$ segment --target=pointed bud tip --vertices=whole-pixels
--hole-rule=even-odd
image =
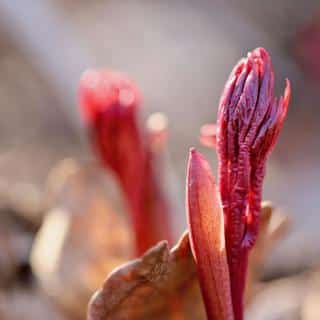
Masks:
[[[207,161],[203,155],[193,147],[191,147],[189,151],[189,157],[188,166],[190,171],[190,168],[202,166],[200,167],[208,167],[209,165],[207,162]]]
[[[248,53],[248,58],[251,57],[264,60],[269,60],[270,62],[271,58],[269,52],[263,47],[258,47],[252,50],[252,51]]]
[[[191,147],[189,153],[189,157],[187,169],[188,173],[188,177],[186,178],[193,182],[196,178],[198,182],[204,179],[208,179],[212,181],[212,183],[214,183],[214,179],[211,168],[208,161],[207,160],[204,156],[193,147]]]
[[[189,152],[190,156],[194,156],[197,152],[198,151],[194,148],[196,147],[191,147],[189,150]]]
[[[192,159],[204,160],[206,161],[205,157],[194,147],[191,147],[189,150],[189,158]]]
[[[261,56],[265,55],[269,55],[268,51],[263,47],[258,47],[253,50],[251,51],[254,53]]]

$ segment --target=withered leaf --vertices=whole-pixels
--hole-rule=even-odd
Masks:
[[[140,258],[125,264],[117,268],[108,276],[103,285],[92,297],[88,307],[87,320],[118,320],[122,319],[139,320],[149,319],[160,320],[204,320],[206,317],[198,282],[196,270],[190,247],[188,233],[185,232],[176,246],[169,251],[168,245],[164,240],[149,250]],[[260,232],[257,244],[252,251],[252,257],[249,261],[249,284],[246,301],[250,301],[255,291],[260,275],[258,271],[275,241],[280,238],[287,226],[287,220],[276,214],[274,226],[270,222],[273,213],[270,203],[263,203]]]
[[[135,320],[152,319],[158,320],[171,319],[204,319],[205,315],[197,279],[195,266],[190,248],[189,242],[188,233],[184,233],[177,245],[170,251],[167,242],[161,242],[148,251],[140,258],[126,264],[120,267],[110,274],[104,283],[103,287],[95,293],[91,300],[88,310],[88,320],[125,319]]]
[[[47,214],[36,238],[32,250],[31,261],[34,272],[45,292],[67,313],[69,318],[84,319],[86,314],[86,306],[94,291],[108,273],[117,266],[133,256],[132,239],[128,221],[121,215],[115,202],[116,196],[111,194],[113,185],[109,185],[112,177],[108,180],[100,169],[92,165],[85,165],[77,163],[73,160],[66,160],[51,173],[48,188],[48,202],[52,207]]]

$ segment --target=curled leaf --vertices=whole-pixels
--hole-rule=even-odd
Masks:
[[[108,276],[100,290],[98,290],[92,298],[88,310],[88,320],[116,320],[125,319],[136,320],[153,319],[158,320],[177,319],[203,319],[205,318],[203,305],[198,286],[195,266],[190,248],[188,235],[186,232],[179,242],[173,249],[169,250],[167,242],[161,242],[146,252],[143,256],[116,269]]]
[[[54,205],[49,211],[46,216],[33,245],[31,258],[32,268],[41,286],[54,302],[62,308],[69,316],[81,318],[86,314],[86,306],[93,292],[103,280],[106,273],[133,256],[132,240],[129,225],[125,219],[120,205],[116,201],[110,202],[111,197],[114,201],[117,195],[116,190],[110,179],[106,179],[99,168],[89,165],[83,165],[67,159],[51,173],[47,189],[49,193],[48,198]]]

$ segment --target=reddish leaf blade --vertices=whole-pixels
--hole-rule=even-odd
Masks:
[[[220,203],[217,196],[214,180],[208,163],[201,154],[194,149],[190,151],[187,180],[187,195],[186,202],[190,234],[190,238],[193,254],[196,260],[200,284],[206,308],[208,319],[223,320],[233,320],[233,314],[230,287],[230,283],[225,244],[223,215]]]

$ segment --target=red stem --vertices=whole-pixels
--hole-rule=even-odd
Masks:
[[[235,320],[243,320],[243,308],[244,292],[248,259],[248,254],[247,249],[242,249],[241,244],[245,233],[246,223],[246,213],[248,200],[248,196],[250,184],[250,166],[249,151],[247,146],[243,144],[239,150],[239,155],[237,161],[232,166],[230,172],[233,182],[229,185],[233,186],[230,191],[229,198],[230,204],[229,211],[226,213],[228,217],[228,223],[226,226],[226,236],[228,260],[231,284],[231,290],[232,298]]]
[[[122,123],[121,129],[118,129],[116,124],[112,131],[104,131],[106,127],[103,122],[103,117],[94,125],[93,138],[103,162],[106,168],[111,168],[119,179],[122,188],[125,194],[129,208],[134,232],[136,252],[138,256],[142,254],[153,245],[162,240],[167,240],[172,244],[172,236],[169,219],[169,206],[166,198],[161,188],[159,180],[156,174],[159,170],[156,170],[158,164],[148,144],[142,144],[142,138],[139,129],[136,125],[136,120],[130,116],[125,119],[121,119]]]

